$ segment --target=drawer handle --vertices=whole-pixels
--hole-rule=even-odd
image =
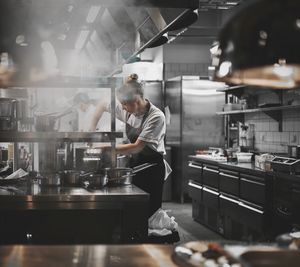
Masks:
[[[264,185],[266,184],[262,183],[255,181],[250,180],[243,178],[241,178],[241,182],[242,181],[253,184],[261,186],[266,186]]]
[[[195,183],[189,182],[188,185],[195,188],[202,190],[204,188],[202,186],[194,184]]]
[[[210,193],[218,196],[220,194],[216,192],[205,187],[203,187],[203,190]]]
[[[194,168],[203,170],[202,169],[202,167],[194,164],[193,163],[189,163],[188,166]]]
[[[202,169],[210,172],[219,173],[219,171],[217,170],[212,169],[205,167]]]
[[[264,214],[264,212],[255,208],[249,206],[241,202],[238,203],[239,205],[240,206],[253,211],[261,214]]]
[[[238,177],[236,176],[231,175],[221,172],[220,171],[220,175],[231,178],[238,179]]]
[[[237,204],[239,204],[239,201],[229,198],[223,195],[220,195],[220,199],[221,198],[230,202]]]

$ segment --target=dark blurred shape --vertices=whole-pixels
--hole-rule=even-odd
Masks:
[[[216,64],[216,79],[226,82],[236,84],[246,84],[267,87],[271,87],[275,89],[285,89],[294,88],[300,85],[300,20],[299,16],[300,10],[300,1],[294,0],[252,0],[240,6],[238,11],[221,31],[219,37],[218,61]]]
[[[197,21],[198,19],[198,11],[197,9],[195,10],[191,10],[188,12],[173,24],[170,26],[168,30],[170,31],[174,31],[182,29],[187,27],[191,25]]]
[[[153,42],[149,45],[148,46],[147,48],[152,48],[160,46],[168,42],[168,35],[165,33],[164,35],[160,36],[157,40]]]

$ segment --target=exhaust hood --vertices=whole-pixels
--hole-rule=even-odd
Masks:
[[[88,0],[84,1],[78,0],[22,0],[18,1],[0,1],[0,87],[19,86],[32,86],[48,79],[60,79],[64,77],[76,77],[76,81],[88,77],[107,76],[121,64],[134,55],[149,47],[161,44],[166,41],[167,27],[169,23],[176,19],[176,15],[190,9],[194,10],[200,6],[198,0],[169,0],[165,1],[159,0]],[[163,16],[163,10],[168,8],[174,10],[172,19]]]

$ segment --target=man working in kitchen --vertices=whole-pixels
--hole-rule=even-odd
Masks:
[[[132,167],[146,163],[155,163],[155,165],[136,174],[133,178],[133,184],[150,194],[150,202],[149,217],[153,214],[161,207],[162,199],[162,193],[165,174],[165,166],[163,156],[165,153],[164,140],[166,129],[165,117],[162,111],[155,106],[143,96],[143,84],[139,82],[137,74],[131,74],[127,79],[123,86],[117,90],[117,96],[118,100],[116,104],[116,117],[126,123],[126,134],[130,142],[127,144],[120,144],[116,146],[116,153],[121,154],[131,154],[130,167]],[[90,131],[95,131],[97,123],[105,111],[111,112],[111,107],[109,103],[102,103],[98,105],[91,124]],[[105,150],[110,150],[106,146]]]

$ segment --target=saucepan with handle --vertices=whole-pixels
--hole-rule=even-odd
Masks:
[[[138,173],[139,172],[149,168],[153,166],[157,165],[157,163],[144,163],[146,164],[139,165],[133,168],[126,168],[122,167],[114,168],[105,168],[105,175],[107,179],[108,184],[113,185],[127,185],[132,183],[132,177]]]

